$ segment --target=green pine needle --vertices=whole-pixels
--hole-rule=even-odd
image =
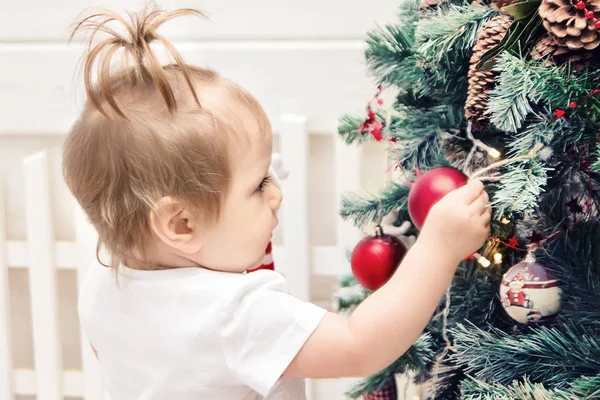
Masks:
[[[421,74],[415,58],[415,30],[418,19],[418,1],[412,0],[405,0],[401,2],[400,13],[402,23],[378,28],[369,32],[366,42],[365,58],[369,69],[379,84],[394,85],[408,84],[418,82]]]
[[[352,219],[355,225],[361,227],[374,220],[382,218],[394,210],[406,210],[409,191],[409,187],[395,183],[392,183],[388,188],[384,189],[382,193],[378,196],[365,194],[361,195],[355,194],[346,194],[342,199],[340,215],[343,219]]]
[[[496,217],[500,218],[508,212],[531,210],[537,205],[539,197],[544,191],[548,178],[548,173],[551,169],[546,167],[537,160],[532,160],[528,161],[520,161],[509,165],[503,173],[499,188],[494,194],[492,200],[492,204]]]
[[[475,43],[479,32],[483,26],[495,13],[490,7],[474,4],[473,5],[451,6],[439,10],[438,15],[428,19],[420,20],[416,32],[416,37],[419,44],[418,51],[425,59],[439,62],[445,54],[451,53],[452,57],[466,58],[470,54]]]
[[[500,384],[509,384],[515,379],[527,376],[534,382],[543,382],[550,387],[566,387],[569,382],[582,376],[600,374],[600,336],[598,331],[587,327],[571,325],[563,325],[560,329],[544,327],[533,329],[530,333],[513,336],[494,328],[489,331],[485,331],[473,325],[458,324],[452,331],[455,340],[454,347],[456,351],[451,358],[454,362],[463,367],[468,374],[479,379],[490,379]]]
[[[495,69],[500,72],[497,85],[491,93],[489,99],[487,112],[490,116],[491,121],[498,129],[508,132],[516,132],[522,127],[527,115],[533,111],[532,105],[543,102],[553,110],[557,108],[565,109],[571,100],[578,100],[580,104],[575,113],[583,113],[583,117],[598,121],[600,102],[596,96],[584,97],[594,90],[596,72],[591,75],[587,73],[572,75],[568,69],[544,65],[543,61],[528,61],[505,52],[498,57]]]

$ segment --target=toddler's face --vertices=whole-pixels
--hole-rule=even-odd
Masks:
[[[241,272],[261,264],[264,256],[265,250],[278,223],[276,212],[282,200],[281,190],[269,182],[268,170],[271,162],[272,136],[270,132],[263,135],[252,135],[249,145],[243,149],[236,150],[232,157],[232,179],[230,191],[224,202],[219,220],[215,225],[203,231],[202,244],[202,257],[203,265],[211,269],[232,272]]]

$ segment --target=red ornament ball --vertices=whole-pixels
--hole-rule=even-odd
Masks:
[[[523,324],[529,324],[546,321],[558,314],[561,308],[561,299],[562,291],[557,280],[549,272],[543,264],[538,262],[530,255],[527,259],[513,266],[504,274],[500,289],[500,296],[504,308],[508,315],[516,321]]]
[[[429,213],[431,208],[446,195],[452,191],[461,187],[468,183],[468,178],[464,173],[454,168],[444,167],[431,170],[420,176],[411,189],[408,198],[408,208],[411,219],[413,223],[418,229],[422,228]]]
[[[588,19],[594,19],[595,15],[594,16],[594,11],[590,10],[587,10],[585,13],[585,18]]]
[[[598,29],[600,29],[600,20],[596,20],[594,23],[594,26]]]
[[[583,1],[578,1],[576,4],[576,8],[580,10],[584,10],[586,7],[586,3]]]
[[[389,280],[406,254],[407,249],[401,241],[395,236],[384,234],[379,225],[375,230],[375,235],[365,237],[357,244],[352,253],[351,260],[351,265],[353,273],[358,282],[364,287],[371,290],[377,290]]]

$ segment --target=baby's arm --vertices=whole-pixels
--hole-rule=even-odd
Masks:
[[[286,370],[284,375],[311,378],[328,378],[366,376],[383,369],[404,353],[420,335],[448,286],[460,260],[477,250],[487,237],[489,230],[490,210],[488,206],[488,198],[481,183],[471,183],[465,187],[452,192],[433,207],[419,238],[407,254],[391,280],[360,304],[350,318],[328,313]]]

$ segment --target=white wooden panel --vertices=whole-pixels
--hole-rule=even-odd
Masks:
[[[40,393],[37,389],[36,378],[36,371],[20,369],[15,371],[15,390],[18,395],[30,396],[34,396],[38,395],[38,399]],[[78,371],[65,371],[63,375],[62,374],[61,384],[64,389],[64,393],[65,397],[82,397],[84,393],[84,379],[82,372]]]
[[[11,336],[11,313],[9,299],[9,286],[7,244],[6,231],[6,213],[4,201],[4,193],[3,186],[0,182],[0,399],[10,400],[14,399],[13,383],[13,364],[12,360],[13,354]]]
[[[282,206],[284,217],[283,236],[286,252],[284,260],[286,276],[291,288],[292,294],[304,300],[310,300],[310,276],[311,272],[310,259],[308,216],[308,135],[306,131],[306,117],[295,115],[282,115],[281,150],[282,156],[293,171],[286,181],[286,198]]]
[[[89,266],[96,260],[97,236],[94,228],[88,222],[85,215],[80,207],[76,205],[76,232],[77,238],[76,249],[76,253],[78,269],[78,285],[80,289]],[[81,332],[82,354],[82,362],[85,385],[83,396],[85,400],[103,400],[103,391],[101,374],[98,362],[92,351],[88,340],[84,332]]]
[[[27,216],[28,253],[34,347],[34,352],[37,380],[38,400],[62,400],[62,365],[60,332],[58,324],[58,301],[56,269],[54,263],[54,253],[55,249],[51,216],[51,205],[48,170],[49,166],[47,153],[43,151],[30,156],[23,161],[25,186],[25,197]]]
[[[362,38],[367,30],[373,27],[376,21],[380,24],[394,20],[398,0],[375,0],[368,2],[349,2],[345,0],[307,0],[301,1],[279,0],[159,0],[156,2],[165,8],[189,6],[204,10],[209,13],[210,21],[205,21],[195,18],[181,18],[165,26],[164,32],[168,37],[187,38],[219,39],[312,38]],[[68,35],[71,24],[81,12],[91,5],[102,5],[119,12],[139,9],[144,2],[138,0],[34,0],[36,1],[0,1],[0,40],[33,41],[64,40]]]
[[[176,43],[188,63],[208,66],[245,87],[261,102],[271,118],[275,131],[282,127],[278,117],[285,112],[308,116],[307,129],[312,132],[332,132],[332,122],[347,112],[363,112],[365,103],[372,95],[375,86],[366,78],[363,56],[364,43],[358,41],[343,42],[272,42],[252,43],[218,42],[212,44]],[[59,134],[67,132],[77,116],[77,111],[83,98],[81,90],[81,79],[75,77],[81,48],[76,46],[67,47],[63,45],[16,45],[0,46],[0,64],[3,72],[0,76],[0,134],[28,133],[35,134]]]
[[[72,270],[77,268],[77,260],[76,262],[77,253],[76,244],[71,242],[56,242],[54,253],[55,259],[55,266],[59,269],[70,269]],[[11,268],[21,269],[28,268],[29,264],[28,255],[28,244],[24,241],[8,241],[8,266]]]

